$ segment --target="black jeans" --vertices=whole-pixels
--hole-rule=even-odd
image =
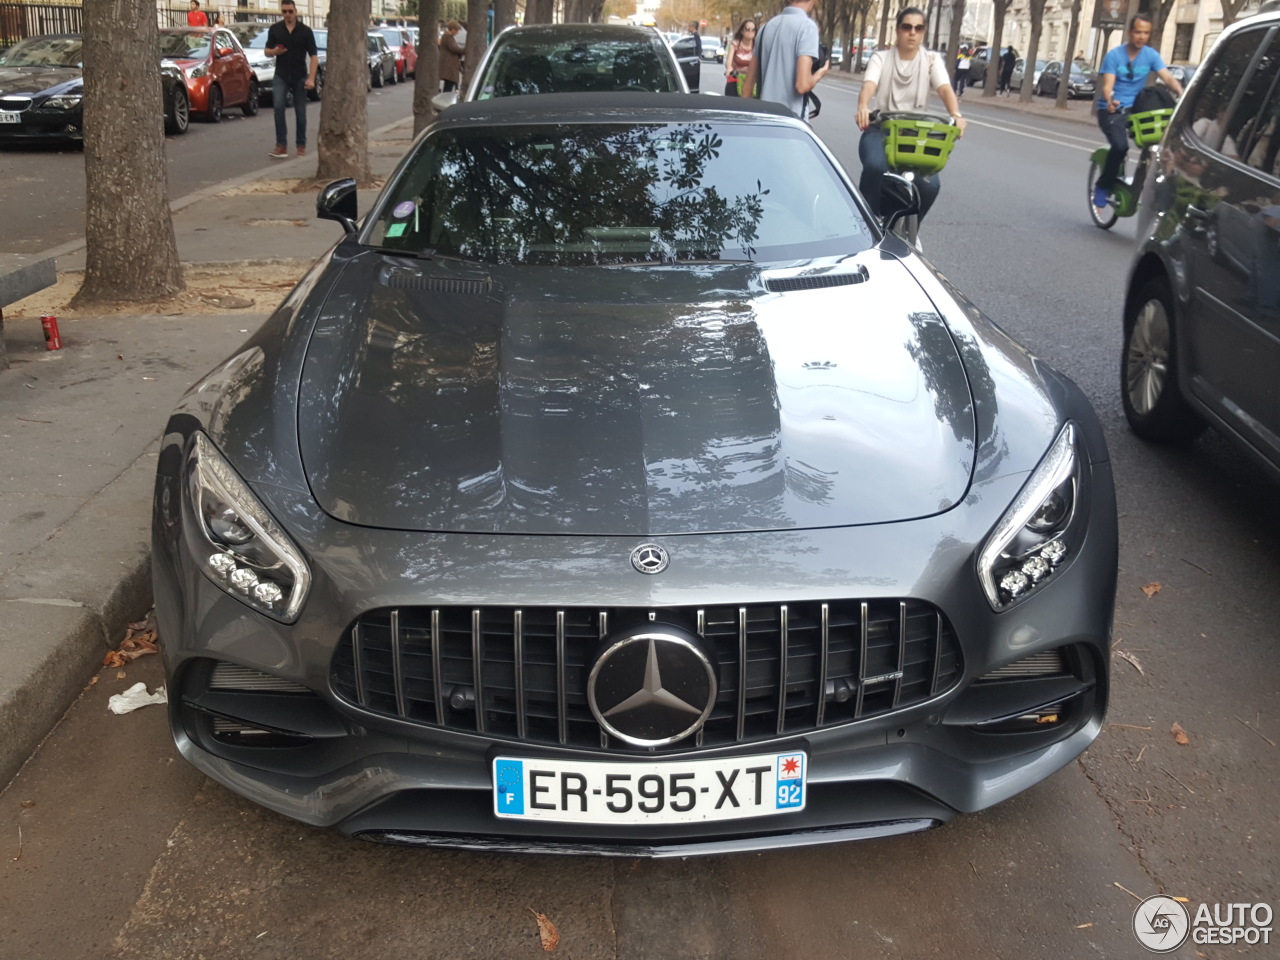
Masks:
[[[1097,182],[1097,186],[1109,190],[1113,187],[1118,177],[1123,171],[1129,142],[1128,135],[1128,108],[1111,113],[1104,107],[1097,110],[1097,121],[1109,144],[1110,148],[1102,173]]]
[[[862,134],[859,143],[859,157],[862,167],[859,184],[860,191],[876,216],[880,216],[880,200],[882,177],[889,170],[884,145],[884,134],[879,124],[870,124]],[[918,218],[922,222],[940,192],[940,177],[936,174],[926,177],[917,174],[915,180],[921,198],[921,210]]]

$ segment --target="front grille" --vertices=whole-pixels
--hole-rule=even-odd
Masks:
[[[893,599],[768,605],[648,609],[448,607],[383,609],[364,614],[345,634],[332,661],[331,682],[339,696],[371,712],[424,725],[530,742],[610,750],[636,749],[606,735],[589,710],[586,689],[588,675],[606,635],[647,621],[681,627],[701,637],[717,669],[718,693],[710,718],[694,736],[692,746],[707,747],[793,735],[906,709],[947,691],[959,680],[963,664],[951,625],[930,603]],[[682,750],[692,745],[686,740],[661,749]]]
[[[27,97],[7,97],[5,98],[0,98],[0,110],[15,112],[23,112],[31,107],[33,102],[31,98]]]

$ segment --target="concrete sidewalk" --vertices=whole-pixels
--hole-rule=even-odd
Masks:
[[[159,433],[183,392],[255,330],[287,292],[283,287],[272,302],[258,302],[250,312],[224,316],[149,315],[59,320],[63,349],[47,351],[39,319],[4,319],[11,368],[0,373],[0,786],[6,786],[101,664],[105,654],[123,639],[127,622],[144,617],[151,603],[149,560],[150,506]],[[315,192],[287,193],[288,183],[315,175],[315,158],[280,162],[175,201],[173,218],[179,254],[185,264],[251,265],[275,260],[296,278],[342,236],[340,225],[315,218]],[[375,176],[388,176],[412,139],[412,118],[370,132],[370,163]],[[84,269],[82,240],[41,253],[58,258],[59,273]]]

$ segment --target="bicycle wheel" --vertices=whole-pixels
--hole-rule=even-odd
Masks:
[[[1113,226],[1118,218],[1113,202],[1110,197],[1107,206],[1101,209],[1096,207],[1093,201],[1095,188],[1098,180],[1102,174],[1102,167],[1097,160],[1091,160],[1088,174],[1086,199],[1092,221],[1100,228],[1109,229]]]

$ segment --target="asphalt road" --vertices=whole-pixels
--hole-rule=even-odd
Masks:
[[[962,290],[1032,352],[1076,378],[1097,407],[1107,431],[1118,483],[1122,564],[1115,634],[1114,686],[1109,725],[1083,758],[1014,800],[929,833],[891,840],[727,858],[652,863],[444,854],[362,844],[284,820],[226,792],[176,758],[159,709],[114,718],[105,712],[106,695],[125,685],[107,670],[0,802],[0,958],[345,957],[512,957],[540,955],[531,908],[552,918],[562,935],[558,956],[603,958],[997,958],[1146,956],[1130,932],[1135,897],[1164,891],[1197,903],[1280,901],[1275,804],[1280,717],[1274,709],[1280,674],[1273,652],[1280,620],[1280,506],[1260,471],[1212,434],[1178,451],[1151,447],[1128,434],[1117,398],[1121,302],[1133,223],[1104,234],[1087,221],[1085,159],[1099,138],[1089,127],[1001,111],[971,96],[964,101],[970,129],[945,172],[941,197],[921,231],[927,256]],[[261,165],[271,122],[265,117],[194,129],[170,157],[191,181],[170,180],[174,195]],[[828,84],[816,128],[850,170],[857,171],[853,88]],[[43,185],[56,177],[50,157],[78,163],[78,154],[5,155],[0,184],[6,211],[15,163]],[[1274,957],[1275,947],[1188,945],[1174,957]],[[371,126],[406,115],[410,91],[393,88],[371,102]],[[129,670],[128,682],[159,683],[159,664],[143,660]],[[716,89],[717,70],[705,68],[704,89]],[[1177,722],[1190,740],[1179,746],[1170,730]],[[44,245],[70,237],[48,233]]]
[[[80,146],[50,145],[31,147],[0,146],[0,210],[4,210],[0,250],[10,253],[34,254],[84,236],[84,155]],[[259,169],[269,163],[267,155],[275,145],[273,111],[265,105],[255,117],[246,117],[237,109],[229,110],[219,125],[194,119],[185,135],[165,137],[170,200]],[[371,131],[412,113],[412,82],[374,89],[368,95],[368,127]],[[320,102],[308,102],[308,138],[314,151],[321,106]],[[288,111],[291,150],[294,125],[293,110]]]

